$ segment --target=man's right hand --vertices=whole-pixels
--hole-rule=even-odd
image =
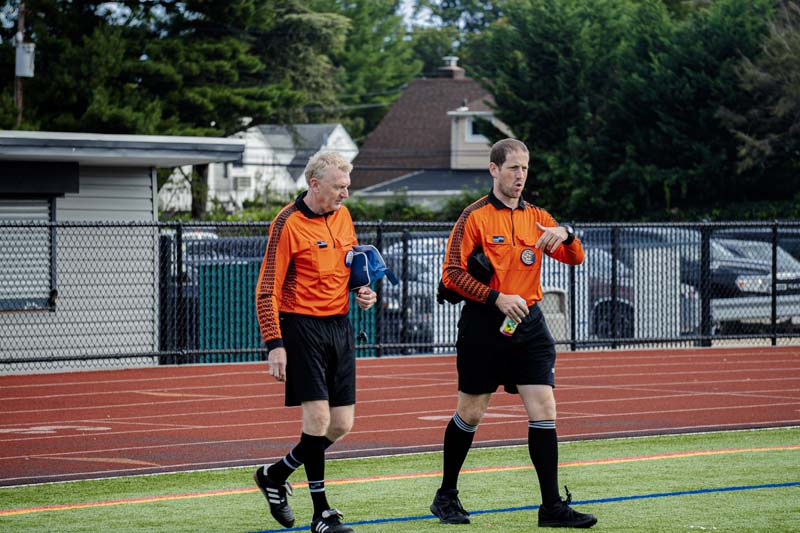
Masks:
[[[512,319],[517,323],[521,323],[524,318],[529,312],[528,308],[524,299],[520,295],[512,294],[505,294],[501,293],[498,297],[495,304],[503,314]]]
[[[283,382],[286,380],[286,372],[287,356],[285,348],[281,347],[273,349],[269,352],[268,361],[270,375],[275,377],[278,381]]]

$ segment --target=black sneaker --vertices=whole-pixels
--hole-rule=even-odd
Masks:
[[[547,506],[541,505],[538,512],[538,527],[544,527],[589,528],[596,524],[597,519],[594,515],[577,512],[569,506],[572,500],[572,496],[565,486],[567,497],[566,501],[559,497],[559,500],[553,504]]]
[[[458,490],[452,489],[438,489],[435,497],[430,507],[431,512],[440,519],[440,523],[447,524],[469,524],[470,520],[468,517],[469,513],[464,510],[458,497]]]
[[[311,531],[315,533],[354,533],[353,529],[341,523],[343,516],[339,510],[333,508],[323,511],[321,517],[312,520],[310,527]]]
[[[273,482],[265,475],[263,467],[256,469],[253,476],[256,484],[267,499],[272,516],[285,528],[289,528],[293,526],[295,522],[295,518],[292,510],[288,503],[286,496],[293,494],[291,486],[288,482],[281,485]]]

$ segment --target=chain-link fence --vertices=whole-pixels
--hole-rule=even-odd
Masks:
[[[0,223],[1,266],[0,273],[0,372],[37,371],[164,364],[231,362],[265,360],[255,314],[255,286],[267,239],[269,223]],[[542,264],[543,310],[561,350],[613,347],[706,346],[738,342],[795,343],[800,336],[800,222],[754,224],[575,224],[586,251],[585,264],[574,268],[546,259]],[[383,280],[375,285],[380,304],[365,312],[351,305],[351,317],[358,332],[357,355],[363,357],[425,353],[453,353],[460,305],[437,304],[436,291],[451,223],[355,223],[360,243],[376,245],[401,281],[396,287]]]

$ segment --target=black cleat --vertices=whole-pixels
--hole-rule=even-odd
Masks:
[[[313,533],[354,533],[353,529],[340,523],[343,516],[339,510],[333,508],[323,511],[321,517],[312,520],[310,528]]]
[[[431,512],[440,519],[440,523],[447,524],[469,524],[470,520],[468,517],[469,513],[464,510],[458,497],[458,490],[452,489],[438,489],[435,497],[430,507]]]
[[[253,476],[256,484],[266,498],[269,505],[270,511],[275,520],[285,528],[289,528],[293,526],[295,522],[295,518],[292,510],[288,503],[286,495],[293,495],[291,485],[287,482],[284,484],[280,485],[273,482],[265,475],[263,467],[256,469]]]
[[[553,504],[547,506],[541,505],[538,512],[538,527],[544,527],[590,528],[597,523],[597,519],[594,515],[577,512],[568,505],[571,503],[571,494],[565,486],[567,497],[566,501],[560,498]]]

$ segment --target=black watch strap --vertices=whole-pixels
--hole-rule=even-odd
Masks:
[[[575,239],[575,235],[574,230],[571,225],[565,224],[561,226],[566,229],[568,237],[563,241],[562,245],[571,245]]]

